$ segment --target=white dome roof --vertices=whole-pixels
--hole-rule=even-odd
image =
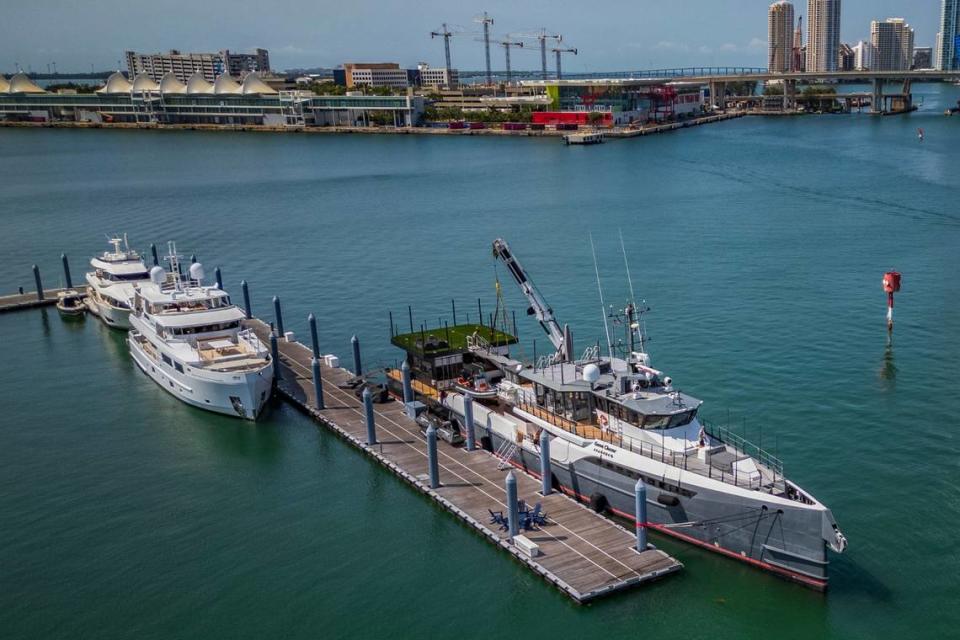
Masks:
[[[27,75],[23,73],[17,73],[10,78],[8,90],[9,93],[46,93],[46,91],[31,81]]]
[[[10,84],[4,75],[0,75],[0,93],[8,93]]]
[[[157,92],[160,86],[147,75],[142,73],[135,76],[132,86],[132,91],[137,92]]]
[[[213,85],[206,81],[202,74],[199,72],[195,72],[188,80],[186,87],[186,94],[213,94]]]
[[[103,87],[95,92],[99,94],[118,94],[129,93],[132,87],[125,75],[118,71],[109,76],[104,87]]]
[[[159,85],[159,91],[163,94],[182,94],[186,93],[187,89],[186,85],[179,81],[173,72],[168,72],[162,76]]]
[[[215,94],[227,94],[238,95],[242,94],[242,88],[240,84],[236,82],[233,78],[227,75],[221,75],[216,78],[213,88]]]
[[[259,76],[256,72],[250,72],[245,78],[242,87],[243,94],[277,94],[277,91],[266,84]]]

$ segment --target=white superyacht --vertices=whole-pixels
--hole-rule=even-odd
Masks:
[[[217,287],[203,284],[203,267],[198,263],[190,265],[188,278],[181,276],[175,245],[170,243],[169,274],[160,266],[152,267],[148,281],[135,287],[128,342],[133,359],[141,369],[165,390],[186,403],[211,411],[252,420],[257,418],[271,394],[274,370],[269,351],[251,330],[241,327],[245,314],[231,302],[227,293]]]
[[[123,330],[131,328],[129,318],[135,285],[149,281],[148,269],[138,253],[130,249],[125,234],[122,239],[118,237],[112,238],[108,241],[113,247],[112,251],[107,251],[90,261],[93,271],[86,273],[87,293],[86,303],[89,310],[100,318],[106,325]]]

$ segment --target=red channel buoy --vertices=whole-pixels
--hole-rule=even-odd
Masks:
[[[883,279],[883,289],[887,296],[887,325],[888,331],[892,331],[893,327],[893,319],[894,293],[899,292],[901,285],[901,274],[896,271],[889,271],[884,274]]]

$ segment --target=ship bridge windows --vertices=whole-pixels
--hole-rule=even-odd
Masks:
[[[553,413],[574,421],[590,420],[592,411],[590,400],[590,394],[586,392],[560,392],[536,383],[535,388],[537,404]]]
[[[691,422],[697,414],[697,408],[691,410],[670,415],[647,415],[643,417],[643,422],[642,427],[645,429],[665,429],[677,427],[685,425]]]
[[[192,335],[222,331],[229,331],[238,329],[240,325],[239,321],[228,322],[206,325],[167,328],[167,333],[176,336]]]

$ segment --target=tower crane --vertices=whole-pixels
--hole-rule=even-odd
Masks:
[[[493,243],[493,256],[502,261],[517,283],[529,304],[527,315],[534,315],[556,349],[554,361],[562,362],[573,360],[573,349],[572,336],[568,326],[561,328],[550,308],[537,288],[513,253],[505,240],[498,238]]]
[[[524,44],[523,42],[518,40],[512,41],[508,35],[506,38],[498,43],[500,46],[504,47],[505,52],[506,74],[506,81],[508,85],[512,79],[511,60],[510,53],[511,47],[516,47],[523,48]]]
[[[436,37],[443,37],[444,41],[446,70],[452,69],[451,63],[450,44],[450,38],[455,35],[455,32],[449,29],[447,23],[442,23],[440,30],[435,30],[430,33],[432,39]]]
[[[556,75],[557,79],[562,79],[561,64],[561,54],[566,53],[571,53],[574,55],[578,55],[578,48],[554,48],[550,50],[555,53],[556,59]]]
[[[492,77],[490,55],[490,37],[489,28],[495,21],[485,12],[475,17],[474,22],[482,24],[483,28],[483,40],[485,48],[486,78],[486,82],[488,86],[493,84]]]
[[[538,41],[541,55],[541,76],[544,81],[548,78],[547,65],[547,40],[555,40],[558,45],[562,40],[562,35],[558,34],[550,34],[545,28],[541,28],[537,33],[519,34],[523,37]]]

